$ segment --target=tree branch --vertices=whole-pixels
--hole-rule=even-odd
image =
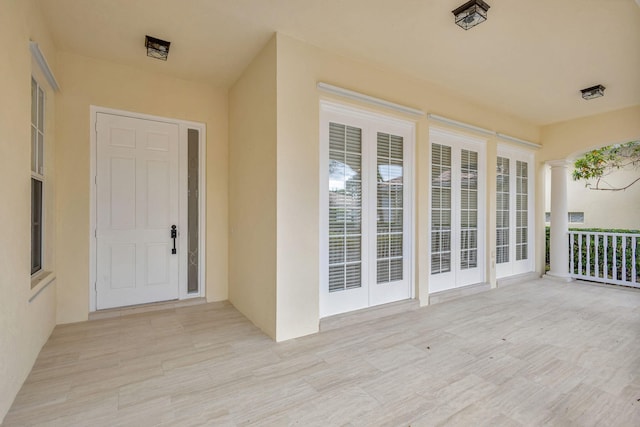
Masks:
[[[637,182],[640,181],[640,177],[638,177],[626,186],[625,187],[617,188],[599,188],[600,179],[597,180],[596,185],[595,187],[589,187],[590,190],[603,191],[623,191],[627,189]]]

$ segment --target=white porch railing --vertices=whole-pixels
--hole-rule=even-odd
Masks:
[[[585,280],[629,286],[640,288],[640,234],[581,231],[569,231],[570,265],[570,273],[571,277]]]

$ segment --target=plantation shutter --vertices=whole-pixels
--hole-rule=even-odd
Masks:
[[[477,254],[478,246],[478,153],[470,150],[461,149],[461,167],[460,196],[461,200],[460,209],[460,269],[464,270],[477,267],[478,263],[478,258]]]
[[[335,292],[362,287],[362,130],[358,128],[336,123],[330,123],[329,130],[329,292]]]
[[[516,163],[516,261],[528,259],[528,230],[529,226],[528,219],[528,200],[529,196],[528,191],[528,166],[527,162],[517,160]]]
[[[451,209],[452,205],[451,182],[452,152],[451,147],[434,143],[432,146],[432,183],[431,236],[432,246],[431,255],[431,274],[437,274],[451,271]]]
[[[510,226],[510,159],[503,157],[497,157],[497,169],[496,190],[497,194],[496,213],[496,263],[499,264],[509,262]]]
[[[377,279],[377,283],[387,283],[403,279],[403,190],[404,175],[403,164],[403,137],[377,132]]]

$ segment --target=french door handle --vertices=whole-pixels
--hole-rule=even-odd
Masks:
[[[173,243],[172,254],[176,254],[177,253],[176,244],[177,232],[176,225],[172,225],[170,235],[173,240]]]

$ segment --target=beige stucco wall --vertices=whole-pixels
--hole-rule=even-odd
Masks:
[[[47,178],[45,185],[45,269],[55,271],[55,256],[53,252],[55,232],[55,190],[53,153],[55,148],[54,128],[55,108],[55,95],[37,69],[33,68],[29,45],[29,39],[38,43],[55,73],[56,67],[56,51],[44,22],[37,8],[31,0],[0,1],[0,38],[3,42],[3,58],[0,62],[0,192],[0,274],[0,424],[32,367],[42,346],[46,341],[55,325],[55,300],[56,286],[55,281],[42,290],[42,283],[31,290],[30,259],[30,215],[31,211],[30,188],[30,108],[31,103],[30,80],[32,72],[47,93],[46,147],[45,162]]]
[[[570,223],[569,227],[582,228],[633,229],[640,229],[640,181],[623,191],[605,191],[588,189],[583,181],[575,181],[569,176],[567,182],[567,203],[569,212],[584,212],[584,223]],[[628,169],[617,171],[606,177],[606,181],[615,188],[621,188],[629,184],[640,176],[639,170]],[[550,190],[551,186],[550,171],[548,167],[545,179],[546,189],[545,211],[550,213]],[[569,174],[570,176],[573,169],[570,165]]]
[[[61,52],[58,56],[58,78],[63,89],[57,98],[57,145],[56,155],[58,187],[58,240],[58,324],[86,320],[89,312],[90,160],[90,105],[205,123],[207,127],[206,180],[207,185],[206,296],[209,301],[223,300],[227,298],[228,251],[227,238],[227,120],[227,91],[206,84],[178,79],[161,73],[162,62],[158,64],[158,73],[153,73],[106,61]]]
[[[322,95],[315,86],[320,81],[433,113],[480,126],[536,142],[540,140],[539,127],[509,115],[469,102],[462,97],[427,82],[351,59],[330,53],[278,33],[277,38],[278,119],[277,222],[277,339],[282,340],[316,332],[318,328],[319,282],[319,101]],[[427,221],[428,191],[429,182],[427,176],[430,154],[428,135],[429,122],[426,118],[416,119],[417,138],[416,143],[416,201],[416,274],[418,286],[416,294],[424,304],[428,293],[427,258],[429,239],[429,225]],[[489,173],[487,177],[487,207],[495,200],[494,185],[489,181],[493,175]],[[487,155],[495,155],[495,140],[489,139]],[[491,252],[493,234],[486,232],[487,253]],[[487,217],[487,227],[493,221],[491,211]],[[488,267],[487,280],[493,275]]]
[[[276,338],[276,145],[276,42],[274,37],[261,51],[230,90],[229,97],[229,274],[229,298],[235,307],[272,338]]]

